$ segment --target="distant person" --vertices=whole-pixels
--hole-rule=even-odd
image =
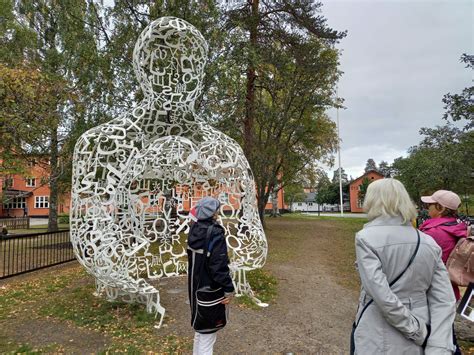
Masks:
[[[461,204],[461,199],[456,193],[446,190],[438,190],[430,196],[425,196],[421,197],[421,201],[427,205],[428,213],[430,218],[425,221],[418,229],[431,236],[442,249],[442,259],[445,265],[450,255],[460,238],[467,237],[468,233],[468,226],[463,222],[458,222],[458,209]],[[461,297],[459,287],[454,282],[450,281],[456,300],[459,301]],[[456,354],[461,354],[454,331],[454,324],[453,327],[453,340],[456,347]]]
[[[0,232],[0,237],[3,238],[8,236],[8,230],[6,225],[3,225]]]
[[[356,235],[355,241],[357,266],[361,281],[361,290],[358,309],[353,327],[351,342],[351,354],[452,354],[455,349],[452,336],[452,325],[455,315],[455,297],[451,290],[445,286],[449,283],[449,276],[441,258],[442,251],[432,238],[420,232],[411,225],[411,221],[416,215],[416,209],[402,183],[392,178],[387,178],[372,182],[368,187],[364,203],[364,210],[368,216],[369,222]]]
[[[23,212],[23,217],[27,217],[28,215],[28,207],[25,206],[23,210],[24,214]]]
[[[446,264],[450,254],[456,245],[459,239],[467,236],[467,225],[463,222],[458,222],[457,218],[458,216],[457,211],[462,201],[457,194],[451,191],[445,190],[438,190],[430,196],[425,196],[421,197],[422,202],[427,205],[428,213],[430,218],[420,225],[419,229],[425,233],[431,236],[442,249],[442,261]],[[456,300],[460,300],[460,293],[459,288],[456,284],[452,283],[452,285]]]
[[[229,263],[226,241],[224,235],[224,228],[216,222],[220,205],[219,201],[211,197],[206,197],[198,201],[194,213],[197,220],[191,227],[188,238],[188,288],[191,311],[191,323],[195,331],[193,354],[198,355],[207,355],[213,353],[213,347],[216,340],[216,332],[225,326],[227,319],[227,307],[234,293],[234,288],[228,265]]]

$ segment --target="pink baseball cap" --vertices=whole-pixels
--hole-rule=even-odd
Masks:
[[[445,190],[438,190],[430,196],[422,196],[421,201],[428,204],[437,203],[446,208],[453,210],[457,210],[461,203],[460,197],[455,193],[451,191]]]

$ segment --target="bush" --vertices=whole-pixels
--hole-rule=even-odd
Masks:
[[[69,215],[67,214],[60,214],[58,217],[58,223],[61,224],[68,224],[69,222]]]

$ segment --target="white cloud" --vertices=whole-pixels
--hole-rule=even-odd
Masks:
[[[442,98],[447,92],[455,93],[472,84],[472,73],[458,61],[462,53],[473,53],[474,34],[472,30],[474,3],[468,0],[440,1],[403,1],[399,0],[347,1],[323,0],[322,14],[326,17],[328,26],[338,30],[348,30],[348,34],[337,47],[342,49],[341,69],[344,73],[339,84],[339,95],[344,98],[347,109],[340,111],[340,137],[342,141],[342,165],[349,175],[356,177],[362,173],[367,159],[372,158],[378,163],[382,160],[392,162],[394,158],[405,155],[408,148],[419,143],[422,138],[419,134],[420,127],[431,127],[444,124]],[[336,112],[332,110],[328,113],[336,121]]]
[[[392,163],[395,158],[402,156],[406,156],[406,150],[400,150],[388,144],[374,145],[362,145],[343,150],[341,156],[341,164],[349,176],[356,178],[363,174],[366,162],[370,158],[374,159],[377,164],[378,165],[382,160],[387,162]]]

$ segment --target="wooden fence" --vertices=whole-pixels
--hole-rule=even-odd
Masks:
[[[8,218],[0,219],[0,230],[2,226],[6,226],[7,230],[22,229],[29,229],[30,225],[30,218],[28,217],[22,217],[18,218]]]

